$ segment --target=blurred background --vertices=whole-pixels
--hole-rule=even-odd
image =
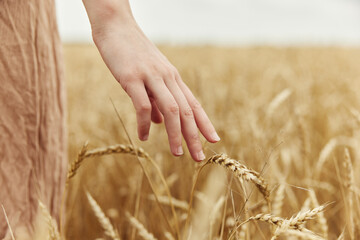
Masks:
[[[182,44],[191,44],[260,45],[323,45],[358,45],[360,41],[360,0],[305,0],[301,1],[295,0],[131,0],[132,9],[136,19],[149,38],[157,43]],[[65,42],[91,42],[91,31],[85,11],[81,1],[65,0],[57,0],[57,6],[59,25],[62,38]]]
[[[183,156],[177,158],[170,154],[167,137],[163,124],[152,124],[148,141],[140,142],[137,137],[136,117],[132,102],[108,70],[91,40],[91,29],[81,0],[57,0],[57,14],[61,36],[64,42],[64,51],[68,109],[69,160],[74,161],[85,142],[89,141],[88,150],[106,155],[114,152],[115,144],[129,144],[128,138],[109,99],[113,100],[134,144],[143,148],[155,162],[139,160],[127,153],[92,157],[83,162],[67,186],[65,235],[68,240],[96,239],[154,239],[141,237],[145,230],[159,239],[192,239],[196,240],[229,239],[269,239],[273,236],[275,228],[271,228],[269,222],[253,221],[238,228],[238,224],[257,214],[270,214],[287,219],[301,211],[310,211],[327,203],[332,203],[314,216],[304,226],[310,231],[309,236],[299,231],[285,231],[279,239],[360,239],[360,86],[360,0],[130,0],[135,17],[143,30],[178,70],[186,83],[200,102],[220,135],[221,141],[213,145],[201,138],[207,158],[223,152],[236,162],[254,170],[266,183],[270,196],[265,197],[249,182],[217,165],[207,166],[198,174],[199,165],[191,160],[186,149]],[[103,216],[108,216],[119,237],[111,238],[100,223]],[[87,190],[97,202],[105,214],[99,214],[99,208],[90,204],[86,196]],[[191,191],[195,181],[195,176],[200,176],[192,196]],[[189,206],[193,208],[191,215],[186,214]],[[155,195],[161,200],[155,201]]]

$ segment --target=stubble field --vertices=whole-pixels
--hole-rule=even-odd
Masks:
[[[170,47],[164,46],[160,48],[179,71],[185,81],[203,106],[221,137],[221,141],[215,145],[203,142],[207,160],[201,164],[193,162],[188,153],[178,159],[170,154],[166,133],[163,125],[152,124],[149,140],[141,143],[137,138],[135,111],[129,98],[109,72],[94,47],[85,45],[66,45],[65,50],[68,107],[69,161],[75,161],[85,142],[89,142],[80,155],[81,164],[74,165],[72,178],[68,180],[68,193],[66,199],[66,214],[65,235],[67,239],[272,239],[360,239],[359,173],[360,167],[360,66],[360,49],[320,48],[276,48],[264,47],[242,48],[191,47]],[[132,145],[110,101],[111,98],[129,134]],[[90,194],[98,204],[105,215],[89,199]],[[135,151],[140,146],[144,151]],[[104,156],[89,156],[108,154]]]

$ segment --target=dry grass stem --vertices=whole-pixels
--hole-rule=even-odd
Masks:
[[[12,240],[16,240],[15,239],[11,226],[9,222],[8,217],[6,213],[6,211],[3,205],[1,205],[2,207],[3,213],[8,227],[10,235],[12,239]]]
[[[344,155],[345,160],[344,163],[346,171],[345,177],[345,181],[347,192],[347,198],[348,209],[353,209],[354,205],[353,201],[355,185],[354,174],[353,168],[350,155],[348,148],[345,148],[345,157]],[[348,215],[348,223],[350,235],[350,239],[354,240],[355,236],[355,231],[353,211],[350,210]]]

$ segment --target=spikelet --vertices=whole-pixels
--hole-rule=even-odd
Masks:
[[[284,218],[278,217],[271,214],[261,213],[251,217],[245,222],[247,222],[251,220],[255,220],[269,223],[273,225],[279,226],[280,228],[281,224],[286,220]]]
[[[236,176],[243,179],[247,181],[253,182],[259,190],[263,195],[265,199],[269,202],[269,197],[270,193],[267,182],[261,177],[259,173],[249,168],[237,161],[228,157],[226,154],[216,154],[208,159],[207,163],[217,164],[222,166],[227,169],[233,171]]]
[[[321,205],[311,210],[305,211],[301,211],[289,219],[282,222],[280,228],[285,229],[290,229],[288,228],[295,229],[301,229],[303,224],[307,221],[312,219],[318,215],[318,214],[324,210],[327,205]]]
[[[105,231],[105,235],[106,235],[112,239],[115,240],[120,240],[120,238],[118,234],[115,230],[109,219],[108,219],[104,213],[101,208],[95,200],[91,195],[90,193],[86,192],[88,200],[91,206],[93,211],[98,219],[98,220]]]
[[[145,240],[156,240],[156,238],[142,225],[135,217],[131,216],[129,212],[126,212],[126,215],[130,222],[132,226],[136,228],[138,230],[138,234]]]

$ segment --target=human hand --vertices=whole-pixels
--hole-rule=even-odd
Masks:
[[[183,135],[192,158],[196,161],[201,161],[205,158],[199,136],[198,129],[209,142],[216,142],[220,140],[213,126],[201,105],[181,78],[177,70],[148,38],[143,33],[132,17],[124,18],[113,16],[100,24],[99,21],[92,22],[93,38],[96,45],[104,61],[116,79],[132,100],[137,115],[138,137],[143,141],[148,139],[151,120],[156,123],[160,123],[164,120],[171,151],[175,156],[183,155],[182,140]]]

